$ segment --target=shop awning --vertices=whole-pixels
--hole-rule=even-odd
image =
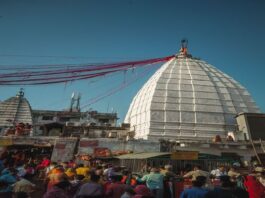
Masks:
[[[144,152],[142,153],[137,153],[127,154],[119,156],[115,156],[115,158],[122,159],[146,159],[151,158],[160,157],[172,154],[168,152]]]

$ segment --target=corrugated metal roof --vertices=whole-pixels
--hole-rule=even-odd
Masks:
[[[127,154],[115,157],[115,158],[122,159],[144,159],[156,157],[161,156],[168,155],[172,153],[166,152],[152,152],[148,153],[150,152],[146,153],[146,152],[144,153],[137,153]]]

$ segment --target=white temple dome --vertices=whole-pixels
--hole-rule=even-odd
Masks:
[[[192,57],[187,53],[186,49],[182,49],[180,54],[163,65],[144,85],[135,96],[130,106],[124,121],[131,124],[131,129],[135,131],[135,138],[152,139],[199,139],[212,138],[217,135],[225,137],[229,131],[235,131],[236,125],[235,114],[242,112],[260,113],[260,111],[246,89],[231,77],[204,61]]]

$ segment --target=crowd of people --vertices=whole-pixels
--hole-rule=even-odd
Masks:
[[[133,173],[125,167],[118,166],[98,160],[92,160],[77,163],[74,159],[68,162],[51,162],[49,157],[44,157],[41,161],[25,158],[21,161],[17,156],[4,154],[0,158],[0,197],[7,198],[11,197],[16,198],[33,198],[37,197],[50,198],[171,198],[175,197],[188,198],[265,198],[265,175],[262,167],[257,167],[247,174],[238,171],[240,164],[235,164],[227,170],[223,165],[209,172],[202,170],[200,166],[194,166],[193,170],[176,173],[172,169],[172,165],[166,165],[162,167],[153,167],[145,166],[142,172],[137,173]],[[38,196],[35,192],[39,192]],[[186,185],[190,182],[190,185]]]

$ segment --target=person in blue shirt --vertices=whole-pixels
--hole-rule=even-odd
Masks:
[[[146,182],[146,185],[151,191],[155,196],[155,198],[161,198],[163,197],[164,189],[164,175],[160,173],[160,170],[156,168],[152,168],[150,174],[145,175],[141,178],[137,178],[137,181],[142,182]]]
[[[3,174],[5,175],[0,176],[0,181],[3,186],[4,187],[0,189],[0,192],[12,192],[12,187],[13,189],[12,185],[17,181],[17,170],[13,168],[9,168],[9,173]]]
[[[245,190],[236,186],[236,183],[232,182],[230,177],[226,175],[222,175],[224,176],[220,176],[220,178],[221,186],[218,186],[208,192],[205,196],[205,198],[248,198],[250,197],[248,192]],[[254,198],[262,198],[265,196],[258,196]]]
[[[188,189],[186,189],[181,193],[181,197],[179,198],[204,198],[205,196],[208,191],[207,189],[203,187],[205,185],[206,181],[207,178],[204,176],[198,176],[197,175],[196,180],[192,181],[192,188]]]

